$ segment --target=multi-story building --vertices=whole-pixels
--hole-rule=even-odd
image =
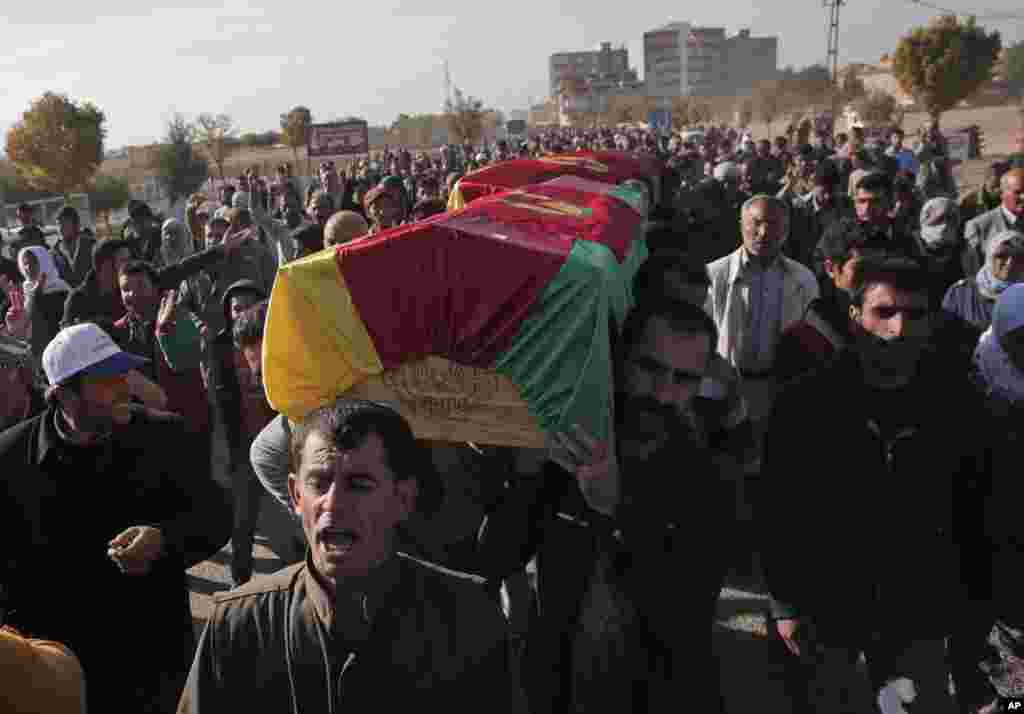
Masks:
[[[741,30],[738,34],[725,40],[723,50],[724,66],[720,82],[720,94],[725,95],[737,95],[749,92],[757,82],[774,78],[777,73],[778,61],[778,37],[752,37],[749,30]]]
[[[613,49],[610,42],[603,42],[599,50],[555,53],[549,57],[549,71],[550,97],[557,97],[562,89],[563,82],[567,80],[588,80],[592,78],[603,78],[614,81],[636,80],[636,72],[629,68],[628,48],[622,47]]]
[[[727,37],[724,28],[694,26],[686,22],[674,22],[644,34],[645,81],[648,93],[660,105],[667,108],[673,98],[683,96],[720,96],[744,93],[750,90],[757,81],[773,77],[777,71],[778,38],[752,38],[748,29],[733,37]]]

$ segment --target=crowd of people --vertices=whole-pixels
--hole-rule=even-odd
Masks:
[[[27,205],[0,267],[0,384],[4,398],[0,418],[0,666],[23,711],[72,711],[76,700],[96,712],[331,711],[358,704],[388,711],[404,706],[543,712],[729,710],[711,635],[717,599],[729,572],[749,571],[770,595],[770,622],[793,712],[1000,712],[1024,696],[1024,613],[1017,591],[1024,541],[1015,506],[1023,493],[1013,465],[1024,409],[1024,137],[976,190],[959,191],[941,132],[932,124],[908,147],[898,127],[878,137],[801,128],[769,141],[723,125],[665,137],[647,129],[552,129],[517,145],[447,146],[433,154],[391,150],[341,167],[327,160],[307,179],[282,164],[271,179],[251,171],[189,198],[183,220],[162,217],[135,200],[121,235],[97,241],[70,205],[57,214],[60,235],[50,247]],[[384,404],[340,397],[297,422],[273,412],[262,383],[262,346],[270,292],[281,264],[443,213],[462,176],[488,163],[592,151],[643,152],[663,159],[663,175],[648,186],[647,259],[633,280],[634,305],[614,341],[615,438],[606,443],[579,429],[553,435],[551,452],[417,441],[407,420]],[[219,596],[197,643],[184,572],[229,544],[232,590]],[[274,549],[289,566],[274,575],[253,577],[255,524],[269,492],[290,535]],[[224,473],[214,474],[218,447],[227,454]]]

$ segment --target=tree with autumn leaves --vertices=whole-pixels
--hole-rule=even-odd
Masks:
[[[1001,50],[1001,39],[998,31],[988,33],[976,24],[973,16],[963,21],[951,14],[935,18],[928,26],[917,28],[900,40],[893,58],[893,72],[902,89],[913,97],[935,121],[944,113],[969,97],[992,78],[992,71]]]
[[[86,189],[103,160],[103,147],[106,134],[104,113],[91,102],[76,102],[65,95],[48,92],[34,101],[18,122],[8,130],[6,137],[6,151],[8,158],[32,188],[67,195],[73,191]]]

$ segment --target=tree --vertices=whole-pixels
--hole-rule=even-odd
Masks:
[[[309,131],[314,119],[309,108],[302,106],[296,106],[287,113],[280,116],[280,123],[283,142],[292,148],[295,163],[298,164],[298,148],[308,145]]]
[[[169,121],[165,143],[160,147],[156,161],[157,178],[167,193],[172,205],[179,199],[192,193],[208,178],[209,169],[207,160],[193,152],[193,142],[196,134],[195,127],[186,121],[182,115],[177,114]]]
[[[839,99],[842,104],[846,104],[854,102],[858,100],[867,94],[867,90],[866,86],[856,70],[850,68],[843,76],[839,83]]]
[[[248,133],[242,134],[239,138],[239,143],[244,146],[249,147],[265,147],[272,146],[280,142],[280,134],[273,131],[259,133]]]
[[[902,89],[909,94],[937,121],[940,115],[971,95],[992,77],[992,70],[1001,49],[1001,38],[997,31],[990,34],[976,25],[973,16],[962,22],[955,16],[947,15],[936,18],[926,27],[918,27],[899,41],[893,60],[894,74]]]
[[[1024,92],[1024,41],[1016,43],[1008,48],[1006,52],[1006,73],[1005,77],[1009,85],[1011,93],[1016,96],[1021,96]]]
[[[758,83],[751,98],[752,102],[752,107],[756,112],[759,120],[768,125],[768,132],[771,136],[773,124],[786,110],[786,97],[784,93],[782,83],[778,81],[770,80]]]
[[[466,95],[458,88],[454,88],[454,98],[445,102],[445,113],[451,135],[452,133],[459,143],[474,143],[479,140],[483,130],[484,110],[482,101],[471,96]]]
[[[78,103],[63,95],[47,92],[33,103],[22,119],[8,130],[6,138],[6,154],[18,171],[33,188],[68,195],[72,190],[84,187],[95,173],[103,160],[103,145],[106,133],[104,112],[89,102]]]
[[[131,197],[130,185],[126,179],[112,176],[101,175],[96,177],[88,191],[90,207],[98,218],[102,219],[106,226],[108,235],[113,235],[110,220],[111,212],[121,209],[127,204]]]
[[[742,127],[748,127],[753,117],[754,107],[752,99],[749,97],[738,98],[734,106],[735,120]]]
[[[207,158],[217,166],[221,179],[224,179],[223,165],[230,151],[231,140],[236,132],[231,117],[225,114],[213,115],[206,112],[198,116],[196,120],[196,132],[198,140],[205,145]]]
[[[694,100],[688,96],[680,96],[672,98],[671,105],[671,109],[672,125],[674,129],[679,130],[694,124],[693,115]]]
[[[903,119],[903,113],[895,97],[880,90],[872,90],[859,99],[854,101],[852,105],[860,119],[868,126],[889,126],[901,124]]]

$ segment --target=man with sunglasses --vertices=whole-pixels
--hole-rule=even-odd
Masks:
[[[49,384],[46,411],[1,433],[0,530],[5,555],[0,560],[0,591],[7,595],[5,622],[33,636],[63,642],[80,657],[87,681],[89,711],[172,712],[188,672],[194,641],[184,570],[215,554],[229,539],[232,517],[224,492],[210,478],[210,462],[196,457],[201,452],[179,416],[142,407],[131,400],[145,359],[122,351],[106,333],[90,322],[64,328],[44,350],[42,362]]]

